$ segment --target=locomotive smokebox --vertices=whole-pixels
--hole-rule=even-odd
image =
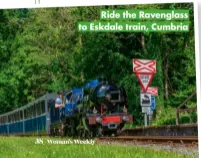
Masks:
[[[100,78],[99,80],[99,84],[94,90],[92,94],[91,100],[94,104],[97,110],[100,112],[102,106],[103,109],[104,107],[104,111],[112,111],[117,108],[117,105],[121,105],[124,101],[124,96],[120,89],[115,85],[111,83],[110,83],[104,78]]]

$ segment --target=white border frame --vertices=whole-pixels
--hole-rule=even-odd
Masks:
[[[196,3],[198,1],[196,0],[155,0],[114,0],[103,0],[99,1],[85,0],[86,1],[80,0],[16,0],[6,0],[2,2],[0,2],[0,9],[22,8],[31,8],[58,7],[63,7],[82,6],[91,6],[110,5],[119,5],[138,4],[147,4],[166,3],[183,3],[192,2]]]

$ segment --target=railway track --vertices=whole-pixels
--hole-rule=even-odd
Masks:
[[[121,135],[122,136],[198,136],[198,128],[197,124],[184,124],[182,125],[172,125],[156,126],[140,127],[127,129],[123,129]]]
[[[97,141],[97,143],[108,141],[106,142],[132,142],[136,144],[137,143],[155,144],[177,145],[194,146],[198,146],[198,137],[196,136],[120,136],[116,137],[99,137]]]

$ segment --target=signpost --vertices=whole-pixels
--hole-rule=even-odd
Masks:
[[[158,96],[158,88],[156,87],[148,87],[146,92],[152,95],[153,96]],[[143,92],[143,89],[141,89],[141,92]]]
[[[151,96],[151,110],[154,111],[156,107],[155,102],[155,97],[153,96]]]
[[[156,72],[156,60],[133,59],[133,72],[135,72],[138,79],[140,83],[141,87],[140,102],[142,109],[142,113],[144,113],[144,120],[145,128],[147,125],[147,114],[149,117],[149,124],[151,124],[151,122],[153,111],[155,108],[155,97],[153,96],[158,96],[158,88],[154,87],[149,87],[149,86],[151,83],[153,77]]]
[[[141,98],[140,96],[141,102],[141,106],[146,107],[150,107],[151,105],[151,94],[145,93],[141,93]]]
[[[144,93],[141,93],[140,97],[142,110],[142,113],[144,113],[144,123],[146,127],[147,125],[147,114],[149,114],[151,110],[151,94],[146,93],[142,92]]]
[[[147,74],[152,73],[156,73],[156,60],[145,60],[133,59],[133,72],[140,73],[149,73]]]
[[[143,91],[146,92],[148,88],[148,87],[150,84],[152,80],[153,76],[153,74],[147,74],[137,73],[136,75],[141,85]]]

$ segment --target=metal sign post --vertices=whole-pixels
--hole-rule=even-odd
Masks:
[[[149,125],[153,124],[152,123],[152,115],[149,115]]]
[[[144,124],[146,128],[147,126],[147,113],[145,113],[144,116]]]
[[[151,83],[153,77],[156,72],[156,60],[137,59],[133,59],[133,72],[135,72],[138,79],[142,88],[140,96],[141,101],[142,113],[144,113],[144,123],[145,127],[147,126],[147,122],[149,119],[149,125],[151,125],[153,112],[152,109],[155,108],[155,97],[154,100],[154,105],[153,103],[151,94],[155,95],[156,97],[158,94],[158,90],[156,87],[152,87],[148,88]]]
[[[142,92],[140,95],[141,101],[142,113],[144,113],[144,124],[146,128],[147,126],[148,118],[147,120],[148,117],[146,116],[150,113],[151,109],[151,94],[145,93]]]

